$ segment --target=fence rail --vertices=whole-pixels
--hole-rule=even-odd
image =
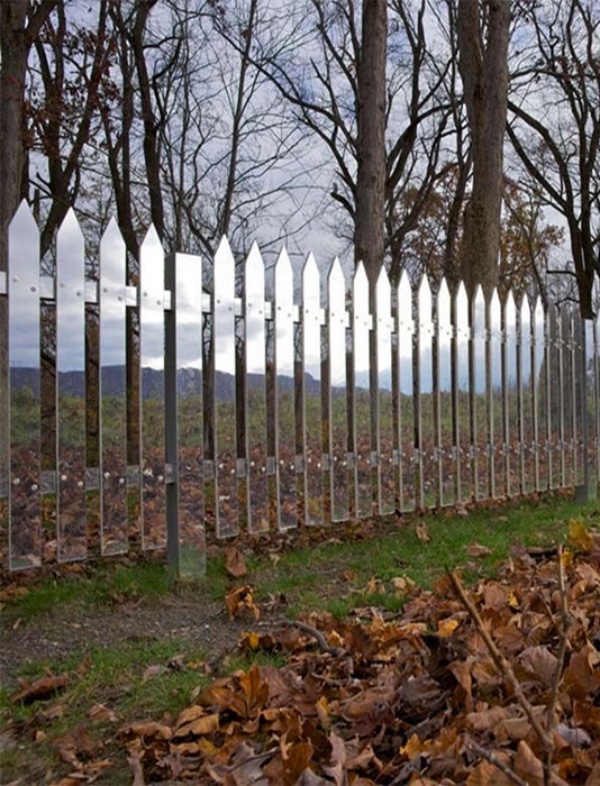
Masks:
[[[383,270],[376,285],[374,315],[369,312],[369,285],[361,264],[348,283],[337,259],[323,282],[313,255],[308,256],[298,280],[285,250],[274,266],[272,302],[266,299],[264,263],[255,244],[244,263],[237,298],[235,260],[224,238],[211,264],[199,257],[180,253],[166,259],[154,229],[150,229],[141,248],[136,286],[128,282],[126,248],[116,223],[109,224],[100,244],[98,281],[86,280],[84,237],[71,211],[57,235],[55,272],[50,276],[41,275],[38,227],[24,203],[9,226],[9,271],[0,277],[0,317],[7,328],[0,351],[0,431],[4,447],[0,462],[0,517],[3,561],[13,570],[53,561],[84,560],[91,550],[115,555],[138,543],[143,549],[166,548],[173,566],[184,575],[204,572],[207,530],[224,539],[245,529],[253,533],[460,503],[566,487],[598,487],[598,435],[600,431],[599,321],[584,321],[570,305],[543,309],[541,302],[517,304],[511,293],[502,304],[497,293],[486,303],[480,289],[470,303],[463,285],[452,295],[444,281],[433,290],[425,277],[415,291],[405,273],[393,288]]]

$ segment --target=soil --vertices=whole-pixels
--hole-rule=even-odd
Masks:
[[[73,655],[82,655],[91,647],[103,646],[108,647],[129,641],[152,641],[172,639],[182,642],[189,651],[197,650],[208,660],[217,661],[235,648],[241,633],[252,624],[247,616],[229,620],[225,604],[202,596],[197,589],[186,587],[156,600],[136,602],[116,602],[109,607],[99,606],[91,610],[70,604],[62,608],[56,608],[49,614],[27,621],[3,614],[0,623],[0,683],[8,687],[16,683],[16,678],[31,661],[63,659]]]

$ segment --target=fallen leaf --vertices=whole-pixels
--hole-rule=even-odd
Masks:
[[[570,544],[580,551],[585,552],[589,552],[593,547],[593,540],[582,521],[574,519],[569,521],[568,530],[569,534],[568,536]]]
[[[419,522],[416,528],[416,533],[419,540],[423,542],[430,542],[431,538],[429,533],[428,528],[425,522]]]
[[[473,557],[483,557],[491,555],[494,552],[489,548],[477,543],[474,543],[466,548],[468,554]]]
[[[21,702],[26,704],[40,700],[45,700],[52,697],[60,690],[66,687],[69,681],[69,677],[67,673],[56,676],[52,675],[37,680],[32,683],[22,685],[21,689],[10,697],[11,701],[15,703]]]
[[[242,553],[235,545],[230,545],[225,548],[225,567],[230,576],[234,578],[241,578],[247,575],[247,569],[244,555]]]
[[[257,621],[260,617],[260,610],[254,599],[254,591],[252,585],[244,585],[244,586],[231,589],[227,594],[225,600],[230,622],[245,610],[249,610]]]

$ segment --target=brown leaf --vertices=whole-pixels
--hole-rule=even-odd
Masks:
[[[240,550],[234,545],[230,545],[225,548],[225,567],[230,576],[234,578],[241,578],[247,575],[247,569],[244,556]]]
[[[474,543],[466,548],[468,554],[473,557],[483,557],[491,555],[493,552],[491,549],[477,543]]]
[[[64,673],[57,676],[49,676],[39,679],[32,683],[24,685],[21,690],[12,695],[10,698],[13,703],[22,702],[26,704],[39,700],[44,700],[50,698],[58,691],[64,688],[69,683],[69,678],[68,674]]]
[[[569,521],[569,543],[580,551],[589,552],[593,547],[593,540],[582,521],[574,519]]]
[[[119,715],[115,712],[102,704],[94,704],[89,713],[89,717],[92,723],[116,723],[119,719]]]
[[[430,542],[431,538],[429,533],[428,528],[425,522],[419,522],[416,528],[416,534],[419,540],[423,542]]]
[[[260,617],[260,610],[254,599],[254,591],[252,585],[244,585],[244,586],[231,589],[227,594],[225,600],[230,621],[231,621],[243,611],[247,610],[251,612],[257,621]]]

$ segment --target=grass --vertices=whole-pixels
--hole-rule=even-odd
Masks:
[[[185,591],[200,598],[222,599],[230,586],[242,583],[252,583],[259,603],[284,595],[288,603],[285,613],[291,616],[316,610],[327,610],[338,618],[347,617],[355,608],[374,606],[392,614],[399,611],[406,599],[393,585],[392,579],[405,576],[425,588],[431,588],[446,568],[461,568],[467,583],[492,574],[515,546],[545,546],[568,539],[568,522],[581,518],[589,529],[599,527],[600,509],[596,501],[578,505],[565,497],[553,496],[537,501],[521,501],[489,506],[463,516],[447,513],[403,520],[400,526],[393,522],[328,527],[320,543],[267,555],[257,550],[247,553],[249,575],[236,582],[227,576],[223,558],[209,558],[207,577],[183,588],[160,562],[143,561],[129,565],[115,564],[68,574],[61,579],[44,579],[6,601],[2,610],[2,624],[36,624],[37,620],[69,619],[70,610],[83,609],[89,614],[110,604],[136,603],[159,604]],[[23,783],[42,783],[50,771],[59,779],[70,771],[58,758],[55,740],[82,725],[102,747],[102,756],[115,761],[115,767],[95,781],[100,784],[131,784],[131,772],[116,730],[124,723],[144,719],[160,720],[165,714],[174,716],[191,703],[196,690],[208,681],[205,665],[211,654],[168,636],[166,631],[164,638],[133,639],[109,647],[91,646],[60,661],[48,661],[42,654],[32,657],[22,675],[33,679],[48,673],[68,672],[72,677],[65,691],[54,699],[25,706],[9,700],[15,685],[0,687],[0,744],[3,724],[17,730],[17,744],[0,745],[0,784],[23,778]],[[220,664],[223,671],[245,669],[258,660],[278,666],[283,662],[282,654],[233,653]],[[118,720],[93,723],[90,719],[91,708],[102,703],[114,712]],[[488,556],[473,558],[466,549],[476,542],[492,550]],[[187,668],[178,670],[166,666],[173,657],[182,655]],[[49,706],[61,708],[56,718],[43,718]],[[430,538],[426,543],[416,535],[424,524]]]

